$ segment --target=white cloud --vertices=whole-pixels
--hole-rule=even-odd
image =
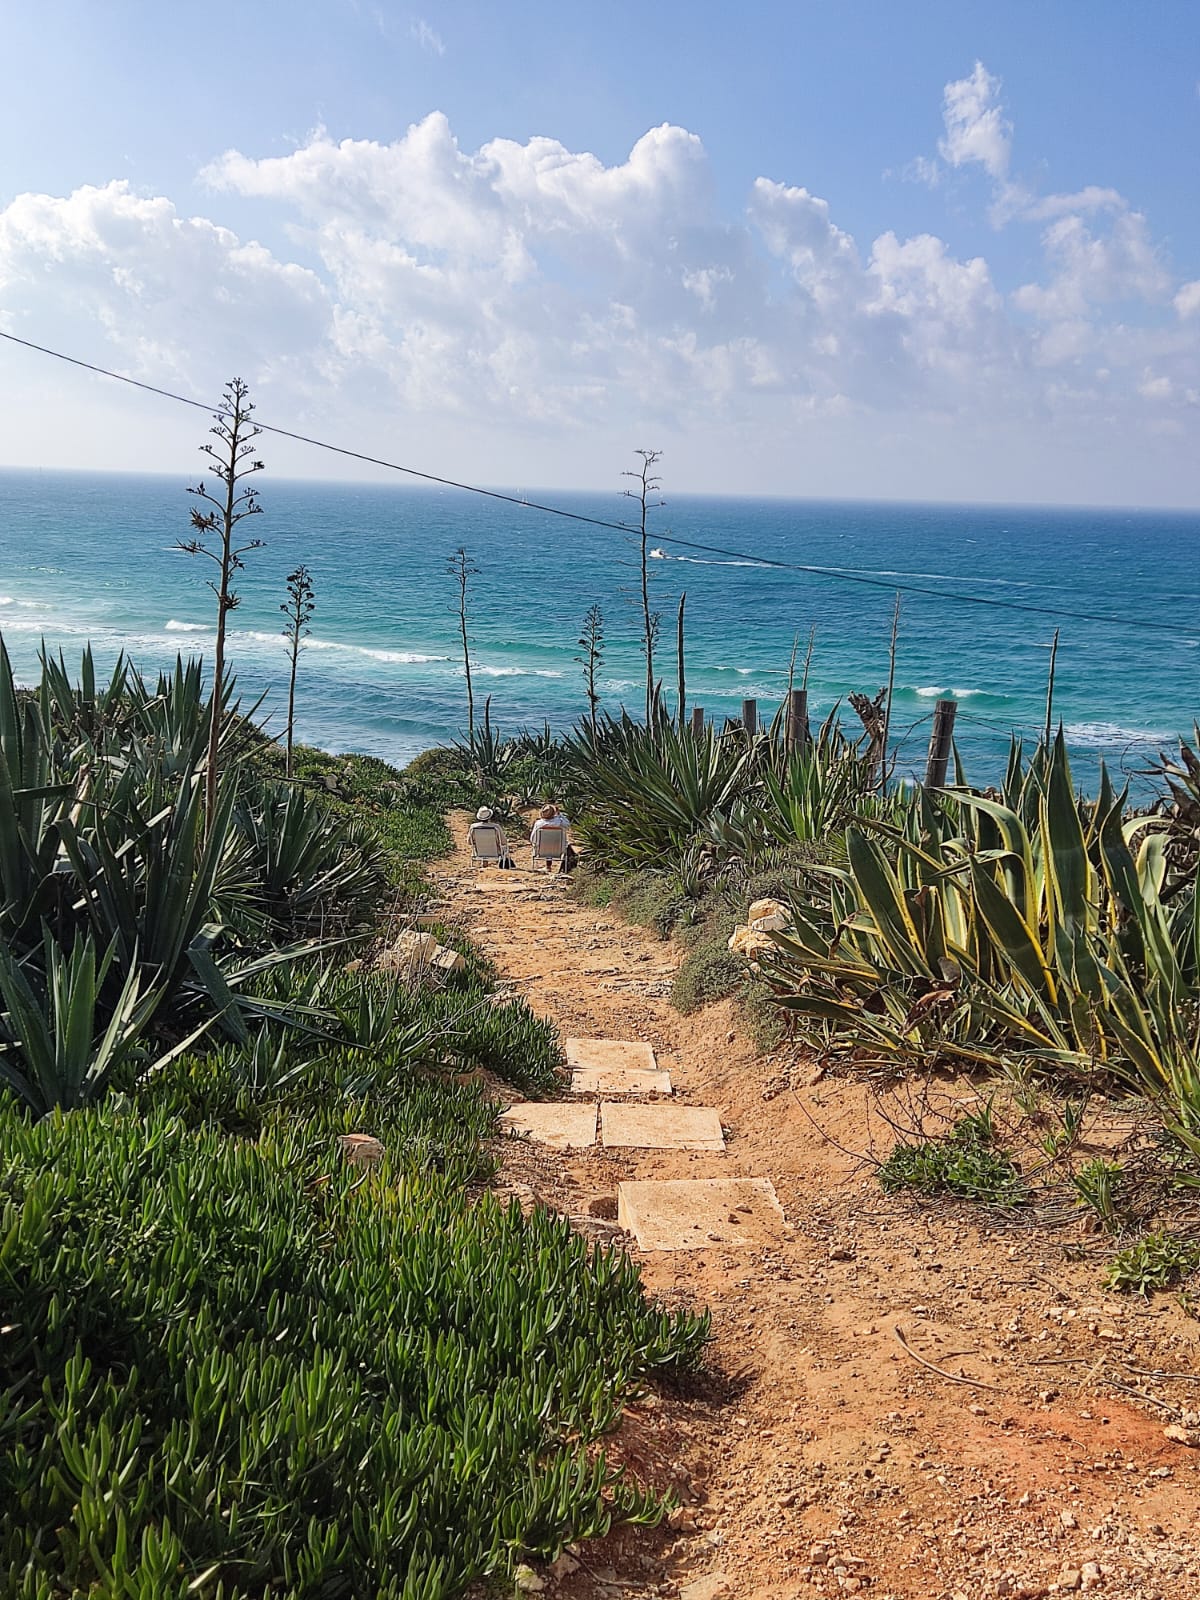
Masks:
[[[424,18],[417,18],[412,23],[410,29],[411,36],[422,48],[430,53],[440,56],[445,55],[445,46],[441,37]]]
[[[979,163],[995,181],[1006,179],[1010,160],[1012,127],[1005,117],[999,99],[1000,81],[977,60],[970,77],[948,83],[944,90],[943,116],[946,134],[939,142],[939,153],[949,165],[957,168],[972,163]]]
[[[1034,199],[1008,179],[1010,135],[996,80],[982,68],[947,90],[943,163],[981,165],[1014,204],[1013,220],[1039,225],[1045,270],[1010,293],[981,253],[958,256],[939,236],[887,230],[861,244],[840,224],[830,203],[801,184],[758,177],[739,216],[721,208],[706,148],[695,134],[670,124],[649,130],[622,159],[609,162],[546,137],[461,148],[446,117],[434,112],[389,143],[312,135],[289,155],[260,158],[230,150],[204,169],[213,217],[184,217],[167,197],[139,195],[124,183],[18,198],[0,212],[0,318],[15,331],[44,332],[96,356],[98,331],[113,360],[138,374],[211,395],[234,370],[251,379],[278,416],[337,417],[339,432],[360,430],[385,454],[396,436],[450,454],[440,465],[460,470],[494,448],[496,478],[531,478],[544,454],[590,462],[623,448],[631,428],[678,440],[702,474],[765,461],[771,489],[797,488],[797,449],[812,448],[815,472],[841,460],[844,493],[865,490],[859,466],[895,436],[893,491],[903,490],[921,448],[968,429],[983,453],[1001,430],[1039,451],[1058,429],[1078,432],[1076,459],[1117,428],[1123,445],[1193,402],[1200,378],[1200,282],[1175,283],[1145,218],[1110,188]],[[226,193],[254,202],[256,226],[274,246],[241,238],[218,220]],[[952,470],[942,444],[929,459],[940,483],[974,456],[964,448]]]
[[[1060,215],[1045,232],[1043,242],[1052,273],[1048,284],[1026,284],[1017,290],[1013,299],[1021,309],[1046,319],[1081,317],[1112,302],[1135,300],[1153,304],[1165,299],[1171,282],[1150,237],[1144,216],[1125,210],[1117,213],[1106,235],[1095,234],[1079,215]]]
[[[1170,399],[1173,393],[1174,387],[1170,379],[1164,375],[1153,373],[1148,367],[1138,385],[1138,392],[1143,398],[1154,401]]]
[[[98,323],[139,375],[211,383],[215,374],[211,356],[219,350],[226,359],[214,369],[227,375],[233,359],[277,376],[315,373],[329,354],[331,308],[327,288],[316,273],[299,264],[279,261],[266,249],[205,218],[181,216],[167,198],[138,196],[124,180],[101,186],[84,186],[65,198],[31,194],[18,195],[0,214],[0,306],[7,310],[9,323],[51,321],[56,332],[89,330]]]

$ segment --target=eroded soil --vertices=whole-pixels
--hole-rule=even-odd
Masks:
[[[657,1486],[673,1485],[683,1500],[668,1529],[629,1529],[580,1551],[569,1575],[539,1573],[547,1592],[572,1597],[682,1595],[685,1600],[805,1600],[861,1592],[881,1600],[971,1600],[1085,1591],[1132,1600],[1200,1598],[1200,1451],[1167,1440],[1163,1427],[1200,1408],[1200,1329],[1167,1294],[1148,1302],[1103,1291],[1096,1260],[1070,1261],[1063,1250],[1080,1229],[884,1194],[858,1152],[890,1143],[863,1083],[815,1077],[798,1051],[758,1056],[728,1002],[683,1019],[666,999],[677,956],[670,946],[572,899],[569,883],[520,871],[475,873],[456,817],[456,852],[435,870],[444,911],[492,957],[507,983],[572,1035],[649,1041],[671,1073],[679,1102],[717,1107],[727,1132],[726,1154],[593,1151],[559,1154],[507,1139],[501,1187],[571,1215],[581,1229],[639,1253],[611,1220],[621,1179],[726,1176],[770,1177],[788,1222],[771,1249],[706,1249],[641,1256],[645,1285],[665,1301],[710,1307],[714,1323],[708,1373],[685,1393],[658,1392],[633,1406],[609,1450]]]

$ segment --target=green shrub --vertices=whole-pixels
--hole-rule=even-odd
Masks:
[[[1149,1234],[1116,1254],[1105,1269],[1103,1280],[1106,1287],[1121,1292],[1135,1292],[1145,1295],[1168,1288],[1200,1268],[1200,1243],[1160,1232]]]
[[[669,938],[686,903],[669,874],[655,871],[641,871],[617,878],[609,902],[615,912],[629,922],[652,929],[661,939]]]
[[[1120,1165],[1100,1157],[1082,1165],[1070,1178],[1076,1191],[1078,1204],[1088,1209],[1107,1232],[1119,1232],[1123,1221],[1123,1210],[1120,1193],[1122,1186],[1123,1170]]]
[[[948,1139],[897,1144],[878,1169],[878,1179],[886,1193],[907,1189],[929,1196],[945,1195],[1008,1208],[1022,1202],[1025,1196],[1020,1173],[1010,1155],[993,1144],[976,1119],[963,1119]]]
[[[701,937],[691,943],[687,953],[672,983],[671,1002],[683,1015],[690,1015],[708,1004],[745,990],[748,970],[745,960],[727,949],[728,935],[721,920],[714,925],[706,925]]]

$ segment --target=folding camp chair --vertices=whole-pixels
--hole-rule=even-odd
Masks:
[[[495,824],[479,823],[472,826],[470,833],[473,865],[482,866],[491,865],[498,866],[507,858],[507,852],[501,831]]]
[[[545,862],[549,871],[549,864],[557,860],[560,870],[568,847],[567,830],[560,826],[546,826],[537,829],[531,840],[531,867]]]

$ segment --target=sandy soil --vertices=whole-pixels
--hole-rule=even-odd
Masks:
[[[1200,1420],[1200,1327],[1166,1294],[1149,1303],[1103,1291],[1095,1261],[1070,1262],[1063,1247],[1081,1236],[1077,1227],[994,1217],[976,1208],[885,1196],[856,1153],[883,1134],[865,1085],[840,1079],[813,1080],[802,1051],[757,1056],[728,1002],[683,1019],[666,999],[677,956],[670,946],[572,899],[569,883],[530,874],[521,850],[519,873],[475,873],[456,817],[456,852],[435,870],[446,916],[462,924],[513,987],[570,1034],[652,1043],[684,1103],[717,1107],[727,1132],[727,1154],[599,1151],[560,1155],[507,1139],[501,1187],[569,1214],[582,1230],[639,1252],[611,1220],[621,1179],[720,1176],[770,1177],[789,1221],[784,1239],[770,1250],[716,1248],[642,1256],[644,1283],[665,1301],[711,1307],[710,1371],[684,1393],[658,1392],[633,1405],[610,1450],[659,1487],[674,1486],[683,1501],[669,1528],[625,1530],[540,1574],[547,1592],[571,1597],[679,1595],[686,1600],[801,1600],[861,1592],[881,1600],[986,1600],[1089,1590],[1135,1600],[1200,1598],[1200,1451],[1166,1439],[1163,1425]]]

